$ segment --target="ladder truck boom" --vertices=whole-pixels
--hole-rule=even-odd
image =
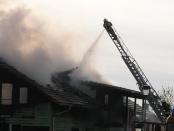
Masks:
[[[133,57],[128,49],[112,25],[113,24],[106,19],[104,19],[104,23],[103,25],[110,37],[120,53],[123,60],[130,71],[137,82],[138,85],[141,92],[142,92],[144,87],[148,87],[150,88],[150,92],[148,96],[147,95],[147,99],[149,103],[155,112],[158,117],[161,121],[161,122],[165,122],[165,112],[164,112],[161,100],[159,96],[151,84],[142,70],[137,62]]]

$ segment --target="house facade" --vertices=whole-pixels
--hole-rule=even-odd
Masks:
[[[0,120],[0,130],[5,131],[42,131],[71,130],[75,130],[80,129],[84,126],[85,128],[87,123],[84,117],[89,113],[88,109],[93,109],[95,105],[91,101],[87,96],[83,97],[83,98],[70,92],[62,90],[56,90],[50,87],[49,86],[45,87],[39,84],[3,61],[0,61]],[[83,118],[80,117],[83,116]]]
[[[137,99],[143,100],[144,96],[139,92],[114,86],[93,82],[81,82],[77,85],[72,85],[67,82],[65,83],[61,83],[56,89],[51,86],[43,86],[39,84],[3,61],[0,61],[0,131],[134,131],[136,127],[135,121],[138,120],[140,121],[143,120],[143,108],[137,104]],[[142,128],[141,125],[137,128]]]

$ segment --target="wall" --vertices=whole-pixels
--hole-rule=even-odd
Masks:
[[[39,104],[33,107],[23,107],[16,109],[16,110],[13,115],[13,116],[9,117],[11,118],[6,118],[6,122],[10,123],[14,125],[29,126],[50,126],[51,121],[50,110],[50,104],[48,103],[43,103]]]

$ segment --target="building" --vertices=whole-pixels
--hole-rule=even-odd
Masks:
[[[142,128],[142,123],[138,125],[134,122],[143,120],[143,106],[139,106],[137,103],[137,99],[144,99],[144,96],[139,92],[123,88],[99,83],[91,82],[81,82],[75,86],[71,85],[67,81],[59,84],[58,88],[54,88],[51,86],[43,86],[39,84],[14,68],[5,62],[1,60],[0,63],[0,125],[0,131],[57,131],[114,131],[112,130],[121,131],[135,130],[135,126]]]

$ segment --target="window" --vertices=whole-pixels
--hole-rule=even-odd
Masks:
[[[25,87],[21,87],[20,90],[20,96],[19,100],[20,104],[27,104],[28,94],[28,89]]]
[[[104,100],[106,106],[107,104],[108,106],[109,100],[109,95],[107,94],[105,94],[105,102]]]
[[[9,83],[3,83],[2,86],[1,102],[1,104],[6,105],[11,105],[12,103],[12,93],[13,85]]]
[[[72,128],[71,131],[79,131],[79,128]]]

